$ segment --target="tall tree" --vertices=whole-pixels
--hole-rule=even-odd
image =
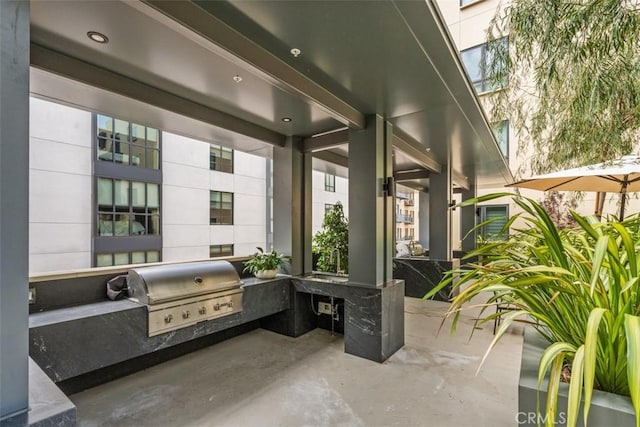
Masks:
[[[526,173],[542,173],[561,168],[573,167],[610,160],[630,153],[637,144],[640,127],[640,0],[512,0],[501,3],[488,32],[489,39],[494,40],[508,35],[508,43],[489,43],[485,62],[486,72],[499,82],[509,79],[509,84],[491,98],[491,114],[495,120],[509,118],[520,142],[518,152],[531,160],[525,163],[532,168]],[[601,213],[602,204],[595,211]]]

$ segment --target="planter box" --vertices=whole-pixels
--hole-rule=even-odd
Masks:
[[[545,340],[538,335],[536,331],[531,328],[525,328],[525,332],[521,364],[519,384],[519,410],[515,417],[515,423],[519,426],[536,426],[538,419],[536,412],[538,394],[537,387],[538,364],[543,351],[547,346]],[[623,427],[636,427],[635,415],[630,398],[605,392],[594,390],[587,424],[591,427],[608,427],[612,426]],[[568,383],[561,383],[558,398],[558,406],[555,426],[566,426]],[[544,425],[544,414],[546,410],[546,403],[548,382],[545,378],[539,394],[540,404],[540,424]],[[577,425],[583,426],[582,405]]]

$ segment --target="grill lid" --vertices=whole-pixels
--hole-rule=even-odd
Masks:
[[[240,287],[242,283],[236,270],[230,262],[221,260],[184,263],[134,268],[129,270],[128,276],[129,296],[145,304],[156,304],[196,296]]]

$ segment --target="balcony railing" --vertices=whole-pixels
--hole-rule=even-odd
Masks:
[[[396,217],[396,223],[398,223],[413,224],[414,222],[414,217],[413,217],[409,215],[397,214]]]

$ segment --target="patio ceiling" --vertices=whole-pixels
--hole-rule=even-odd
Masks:
[[[377,114],[390,121],[411,144],[414,155],[396,148],[397,170],[429,170],[420,158],[426,155],[436,164],[443,164],[450,150],[456,178],[472,181],[475,176],[479,187],[501,186],[513,179],[462,68],[434,1],[200,1],[194,2],[176,1],[109,2],[93,1],[31,1],[32,90],[33,94],[109,114],[124,115],[167,130],[220,143],[240,149],[267,153],[271,145],[282,145],[289,134],[306,138],[346,127],[361,128],[366,115]],[[109,37],[109,44],[98,44],[87,38],[87,31],[97,31]],[[295,57],[290,51],[296,47],[301,53]]]

